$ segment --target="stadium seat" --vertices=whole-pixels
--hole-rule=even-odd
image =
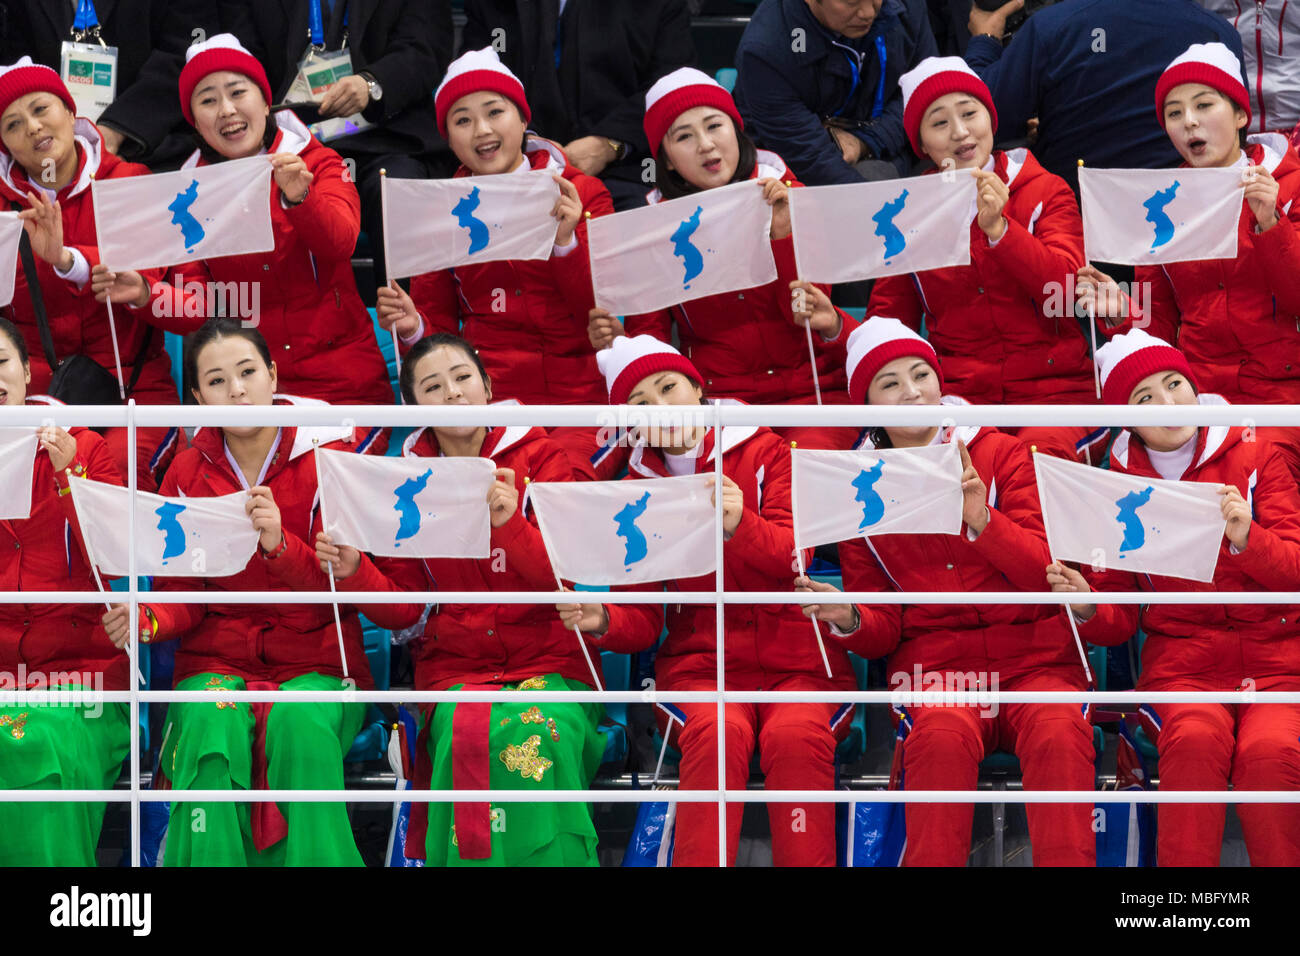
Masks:
[[[736,68],[724,67],[717,70],[715,74],[715,80],[729,92],[733,92],[738,74]]]

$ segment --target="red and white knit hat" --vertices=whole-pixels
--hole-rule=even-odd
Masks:
[[[929,342],[895,318],[872,316],[850,334],[848,341],[846,368],[849,380],[849,393],[853,404],[866,404],[868,389],[873,379],[885,365],[901,357],[918,357],[929,363],[935,370],[942,390],[943,376],[936,352]]]
[[[526,124],[532,120],[523,85],[511,70],[502,63],[495,49],[490,46],[479,50],[468,51],[451,63],[434,96],[438,130],[445,140],[447,133],[447,116],[455,102],[462,97],[477,92],[494,92],[506,97],[517,105]]]
[[[610,347],[597,352],[596,357],[599,370],[605,376],[611,404],[625,404],[638,383],[647,376],[661,371],[678,371],[700,385],[704,380],[692,363],[671,346],[649,335],[621,336],[615,339]]]
[[[1143,379],[1155,373],[1176,371],[1184,375],[1195,387],[1196,383],[1184,353],[1163,340],[1139,328],[1115,336],[1097,350],[1095,360],[1100,371],[1103,403],[1121,405],[1128,404],[1133,390]]]
[[[29,56],[24,56],[10,66],[0,66],[0,115],[18,98],[36,92],[47,92],[60,98],[70,111],[76,114],[76,104],[58,72],[44,65],[34,64]],[[7,152],[1,144],[0,151]]]
[[[682,67],[657,80],[647,92],[645,113],[643,125],[652,156],[657,160],[662,140],[678,116],[690,109],[703,106],[710,106],[719,110],[733,119],[738,129],[744,129],[743,120],[730,93],[715,80],[702,71],[688,67]]]
[[[228,71],[245,75],[258,86],[268,106],[272,103],[272,94],[265,70],[261,63],[230,33],[217,34],[206,41],[191,45],[186,52],[186,62],[179,79],[179,93],[182,112],[188,123],[195,125],[191,102],[194,91],[201,81],[209,74],[220,71]]]
[[[1167,66],[1157,82],[1155,98],[1156,110],[1161,127],[1165,128],[1164,106],[1165,100],[1172,89],[1183,83],[1199,83],[1209,86],[1225,95],[1235,104],[1244,110],[1249,121],[1251,114],[1249,95],[1242,79],[1242,65],[1236,55],[1222,42],[1193,44]]]
[[[954,56],[942,57],[927,57],[914,68],[901,76],[899,81],[904,103],[903,121],[906,133],[917,156],[924,157],[920,141],[920,126],[925,113],[936,99],[950,93],[963,92],[973,96],[989,110],[992,130],[996,134],[998,119],[992,96],[987,86],[962,58]]]

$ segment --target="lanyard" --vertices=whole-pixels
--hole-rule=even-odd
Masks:
[[[860,83],[860,61],[861,55],[839,44],[834,44],[848,61],[852,76],[850,89],[845,99],[838,109],[833,112],[831,116],[839,116],[848,108],[856,93]]]
[[[879,65],[879,80],[874,102],[872,113],[873,120],[879,117],[883,111],[885,93],[887,50],[884,35],[877,37],[875,42]]]
[[[103,42],[100,36],[100,27],[93,0],[79,0],[72,29],[74,40],[80,42],[88,37],[99,40],[102,46]]]
[[[318,51],[325,49],[325,36],[321,0],[310,0],[309,7],[309,29],[311,44]],[[349,9],[345,6],[342,25],[345,29],[345,38],[348,24]],[[346,4],[346,0],[333,0],[333,2],[342,2]],[[82,0],[82,2],[90,2],[90,0]],[[342,45],[346,46],[346,39]]]

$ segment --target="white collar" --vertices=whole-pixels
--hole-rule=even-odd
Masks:
[[[282,429],[277,428],[276,436],[267,453],[261,467],[255,484],[259,486],[263,484],[268,470],[278,450],[282,435]],[[240,467],[230,451],[228,444],[223,437],[223,449],[227,460],[231,467],[232,471],[244,490],[248,490],[250,487]]]
[[[693,447],[682,454],[676,455],[664,452],[663,457],[665,466],[669,473],[674,476],[695,474],[697,462],[701,455],[704,442],[702,437]]]
[[[1154,469],[1166,480],[1181,480],[1193,462],[1199,434],[1199,429],[1185,443],[1175,450],[1164,452],[1156,451],[1148,446],[1147,453]]]

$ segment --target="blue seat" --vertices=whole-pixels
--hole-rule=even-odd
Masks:
[[[165,350],[171,361],[171,370],[173,378],[178,390],[178,396],[183,404],[184,401],[183,350],[183,337],[173,332],[164,332],[164,339]]]
[[[736,68],[724,67],[717,70],[715,74],[716,81],[726,89],[729,93],[734,91],[738,75]]]
[[[354,762],[383,759],[387,756],[389,738],[388,723],[379,707],[372,703],[367,707],[367,713],[362,726],[345,758],[345,762]],[[376,690],[387,690],[390,686],[390,632],[361,616],[363,644]]]

